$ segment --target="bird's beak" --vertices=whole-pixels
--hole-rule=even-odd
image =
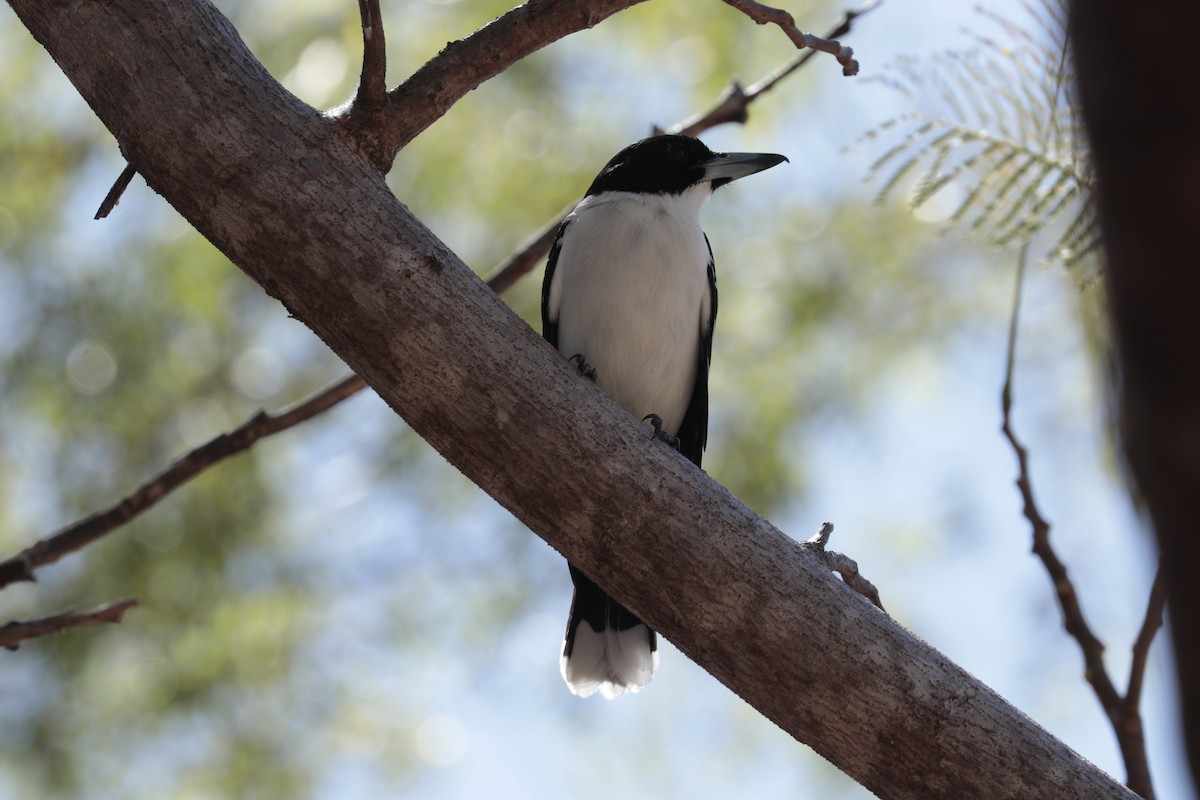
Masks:
[[[767,153],[718,153],[711,159],[703,163],[704,179],[716,182],[720,184],[763,171],[788,160],[785,156]]]

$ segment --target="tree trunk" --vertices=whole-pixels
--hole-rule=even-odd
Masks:
[[[1168,595],[1168,609],[1181,692],[1186,745],[1194,781],[1200,791],[1200,443],[1200,265],[1197,226],[1200,221],[1200,64],[1195,57],[1194,38],[1200,27],[1200,6],[1192,2],[1125,3],[1102,0],[1073,4],[1071,20],[1083,107],[1097,177],[1099,212],[1107,258],[1106,279],[1118,355],[1124,449],[1156,530]]]

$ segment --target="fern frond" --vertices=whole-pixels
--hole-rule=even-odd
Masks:
[[[984,202],[985,192],[990,192],[993,185],[1001,181],[1010,163],[1018,157],[1019,153],[1010,149],[1005,149],[1003,155],[993,166],[992,170],[982,174],[978,183],[967,193],[962,202],[948,220],[951,225],[960,224],[972,210],[979,207]]]
[[[937,193],[964,174],[978,168],[980,164],[994,156],[1002,147],[1001,143],[993,141],[975,153],[961,160],[934,181],[925,185],[913,198],[912,207],[917,208],[925,201]]]
[[[859,142],[901,137],[870,166],[870,180],[891,167],[876,200],[885,200],[902,185],[912,185],[908,204],[917,209],[953,182],[963,186],[963,196],[947,221],[949,227],[963,226],[995,246],[1026,245],[1033,236],[1077,209],[1050,250],[1053,259],[1072,264],[1094,247],[1099,235],[1090,203],[1092,185],[1077,109],[1071,104],[1068,89],[1074,75],[1067,56],[1064,0],[1023,0],[1023,20],[980,9],[981,16],[993,29],[992,35],[974,34],[972,51],[947,53],[925,61],[909,58],[898,61],[884,83],[906,95],[918,109],[869,131]]]

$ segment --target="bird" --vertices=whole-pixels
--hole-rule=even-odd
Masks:
[[[544,338],[614,400],[699,467],[707,439],[709,371],[717,306],[716,272],[711,247],[698,219],[703,204],[720,187],[788,160],[777,153],[716,153],[694,136],[664,134],[642,139],[622,149],[600,170],[582,199],[562,221],[550,251],[543,281],[541,311]],[[638,691],[649,682],[659,662],[656,632],[572,564],[568,564],[575,589],[559,661],[561,674],[571,692],[585,698],[598,692],[607,699]]]

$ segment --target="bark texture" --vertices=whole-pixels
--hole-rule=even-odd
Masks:
[[[754,707],[883,798],[1128,798],[1133,796],[968,674],[888,618],[830,574],[818,555],[786,537],[671,449],[650,441],[644,428],[598,391],[516,316],[391,194],[377,170],[336,121],[302,104],[276,84],[247,50],[227,20],[203,0],[9,1],[116,137],[123,152],[148,182],[218,248],[313,330],[448,460]]]

